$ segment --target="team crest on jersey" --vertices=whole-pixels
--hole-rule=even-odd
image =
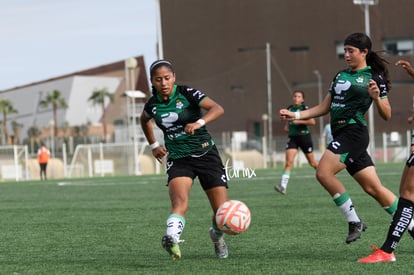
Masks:
[[[180,99],[177,99],[176,102],[176,108],[178,109],[182,109],[183,105],[183,104]]]
[[[357,83],[363,83],[364,81],[364,76],[359,76],[356,80]]]
[[[153,115],[156,115],[156,107],[154,106],[151,111]]]

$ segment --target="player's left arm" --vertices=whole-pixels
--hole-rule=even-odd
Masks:
[[[207,97],[203,99],[199,105],[202,109],[206,111],[206,113],[202,116],[201,120],[202,119],[207,123],[212,121],[218,118],[224,114],[224,110],[223,107],[210,98],[208,97]]]
[[[200,108],[206,111],[200,119],[193,123],[186,124],[185,131],[188,134],[194,134],[194,131],[202,127],[206,124],[218,118],[224,114],[224,110],[222,106],[217,103],[213,100],[208,97],[206,97],[202,99],[202,100],[199,104]]]
[[[386,91],[386,87],[385,83],[379,83],[379,86],[378,83],[374,80],[372,78],[368,84],[368,92],[377,108],[379,115],[385,120],[389,120],[391,117],[391,106],[388,99]]]

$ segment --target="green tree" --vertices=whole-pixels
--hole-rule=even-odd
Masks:
[[[102,110],[102,114],[103,134],[103,140],[106,141],[107,133],[106,113],[105,104],[105,99],[109,99],[110,103],[113,103],[114,99],[114,94],[110,93],[106,87],[105,88],[99,89],[95,89],[92,93],[92,94],[88,99],[92,104],[93,105],[97,105],[101,106]]]
[[[8,143],[8,138],[7,121],[7,117],[8,115],[13,113],[17,113],[17,111],[14,107],[12,103],[7,99],[3,99],[1,100],[0,101],[0,111],[3,115],[2,125],[3,133],[3,143],[6,144]]]
[[[42,108],[48,108],[51,104],[53,111],[54,133],[54,137],[56,137],[58,133],[57,112],[58,109],[61,108],[66,109],[68,106],[65,100],[61,95],[61,92],[58,90],[53,90],[52,92],[47,94],[46,99],[40,101],[39,104]]]
[[[88,138],[89,129],[89,125],[87,124],[83,124],[81,125],[77,125],[72,128],[72,134],[74,138],[74,144],[75,148],[78,144],[86,144],[90,143],[90,140]]]
[[[13,120],[11,123],[12,128],[14,137],[13,144],[19,144],[20,142],[20,131],[23,127],[24,125],[20,123],[16,122],[18,121]]]
[[[41,136],[42,132],[42,131],[38,126],[34,125],[27,129],[27,135],[29,139],[29,141],[31,152],[32,154],[37,151],[38,148],[34,148],[36,147],[34,145],[39,143],[39,137]]]

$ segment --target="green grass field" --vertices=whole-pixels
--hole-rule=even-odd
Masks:
[[[186,226],[183,236],[185,243],[181,245],[182,259],[173,262],[161,246],[161,238],[165,231],[165,219],[169,212],[170,205],[164,176],[119,177],[67,180],[16,182],[0,182],[0,274],[333,274],[413,274],[414,240],[406,233],[396,252],[397,263],[359,264],[356,259],[370,254],[370,243],[381,245],[385,237],[390,218],[372,198],[368,197],[356,183],[344,172],[339,175],[346,185],[360,216],[369,227],[361,239],[349,245],[344,242],[348,230],[346,220],[314,177],[314,171],[307,167],[293,169],[286,197],[273,191],[274,184],[279,181],[282,167],[276,169],[256,170],[255,178],[234,178],[230,180],[229,198],[245,201],[252,213],[252,222],[248,231],[238,236],[226,236],[230,258],[221,260],[216,259],[208,233],[211,211],[206,198],[197,181],[192,190]],[[378,164],[377,169],[384,185],[397,192],[403,164]]]

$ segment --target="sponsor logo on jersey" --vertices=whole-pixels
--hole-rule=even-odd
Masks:
[[[351,86],[351,82],[347,80],[338,80],[334,88],[336,94],[341,94],[343,90],[344,91],[347,91]]]
[[[174,112],[168,112],[170,113],[166,113],[161,116],[162,124],[164,127],[168,128],[172,126],[174,122],[176,122],[178,119],[178,114]]]

